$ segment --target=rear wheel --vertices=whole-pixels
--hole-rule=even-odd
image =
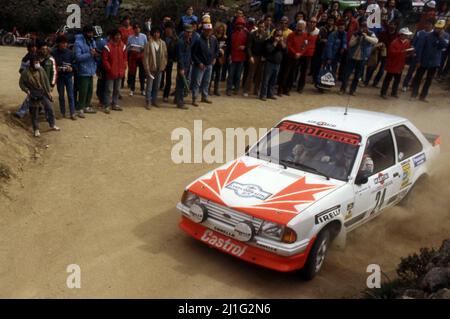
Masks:
[[[323,229],[319,234],[310,252],[307,260],[304,267],[300,272],[302,278],[306,280],[310,280],[314,278],[320,271],[323,265],[330,242],[331,238],[329,229]]]

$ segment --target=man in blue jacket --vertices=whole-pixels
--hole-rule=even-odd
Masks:
[[[66,117],[65,96],[65,90],[67,93],[69,104],[70,117],[72,120],[76,120],[75,111],[75,104],[73,86],[73,68],[74,56],[73,51],[67,48],[68,43],[67,39],[63,34],[56,39],[56,48],[52,50],[52,54],[54,58],[56,63],[57,77],[57,87],[59,99],[60,110],[62,117]]]
[[[184,31],[180,36],[180,38],[177,44],[177,70],[176,85],[175,102],[178,108],[184,109],[188,109],[184,104],[184,97],[185,93],[189,88],[188,79],[189,75],[192,61],[191,54],[193,27],[188,24],[184,26]]]
[[[434,31],[426,34],[417,44],[417,70],[413,80],[411,98],[413,99],[418,96],[421,82],[426,72],[426,79],[421,91],[419,99],[424,102],[427,102],[426,98],[434,76],[441,62],[442,55],[442,51],[447,48],[449,41],[449,35],[444,30],[446,24],[445,20],[439,20],[435,25]]]
[[[349,94],[354,95],[360,78],[361,78],[365,65],[368,59],[373,46],[378,42],[378,40],[374,33],[368,30],[367,24],[364,20],[360,25],[359,31],[353,34],[349,42],[349,46],[348,59],[342,84],[340,91],[340,94],[344,94],[346,91],[349,78],[354,72],[354,77],[350,89]]]
[[[342,55],[347,48],[347,34],[345,31],[345,25],[343,21],[339,21],[337,24],[337,30],[333,31],[328,37],[328,39],[325,51],[325,60],[327,64],[331,65],[333,72],[336,74],[338,64],[341,59]]]
[[[85,118],[84,113],[96,113],[96,111],[92,108],[91,103],[93,92],[93,77],[96,73],[97,65],[96,59],[100,56],[96,50],[96,43],[94,39],[94,30],[92,26],[85,26],[83,29],[83,34],[76,35],[76,39],[74,47],[75,55],[75,59],[77,63],[78,91],[79,95],[77,107],[78,115],[81,118]]]
[[[219,54],[219,49],[216,37],[212,37],[212,25],[207,23],[203,25],[202,35],[192,46],[192,60],[193,64],[192,75],[192,106],[198,106],[197,101],[200,90],[201,92],[201,102],[210,104],[212,103],[208,98],[208,93],[212,72],[212,68]]]

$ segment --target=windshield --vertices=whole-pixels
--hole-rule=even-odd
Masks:
[[[288,121],[284,121],[274,128],[261,140],[249,150],[248,155],[254,157],[259,158],[285,166],[344,181],[347,181],[354,163],[359,147],[361,139],[359,135],[337,131],[330,129]]]

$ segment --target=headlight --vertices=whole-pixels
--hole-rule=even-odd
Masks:
[[[283,236],[282,238],[282,242],[287,243],[294,243],[297,239],[297,233],[293,230],[287,227],[284,230]]]
[[[272,239],[279,240],[281,240],[284,230],[284,226],[279,224],[267,221],[264,221],[260,228],[259,233],[259,235]]]
[[[181,201],[181,203],[188,207],[189,209],[199,198],[198,196],[186,190],[187,191],[184,191]]]

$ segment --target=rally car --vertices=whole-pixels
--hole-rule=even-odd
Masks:
[[[287,272],[301,269],[301,273],[305,279],[312,279],[320,270],[332,239],[337,246],[344,246],[347,233],[375,217],[383,210],[402,201],[418,180],[430,173],[440,150],[440,136],[422,133],[407,119],[392,115],[355,109],[344,110],[340,107],[326,107],[287,117],[280,122],[252,147],[247,149],[245,155],[206,174],[187,186],[177,207],[181,212],[180,228],[188,234],[210,246],[249,262],[279,271]]]

